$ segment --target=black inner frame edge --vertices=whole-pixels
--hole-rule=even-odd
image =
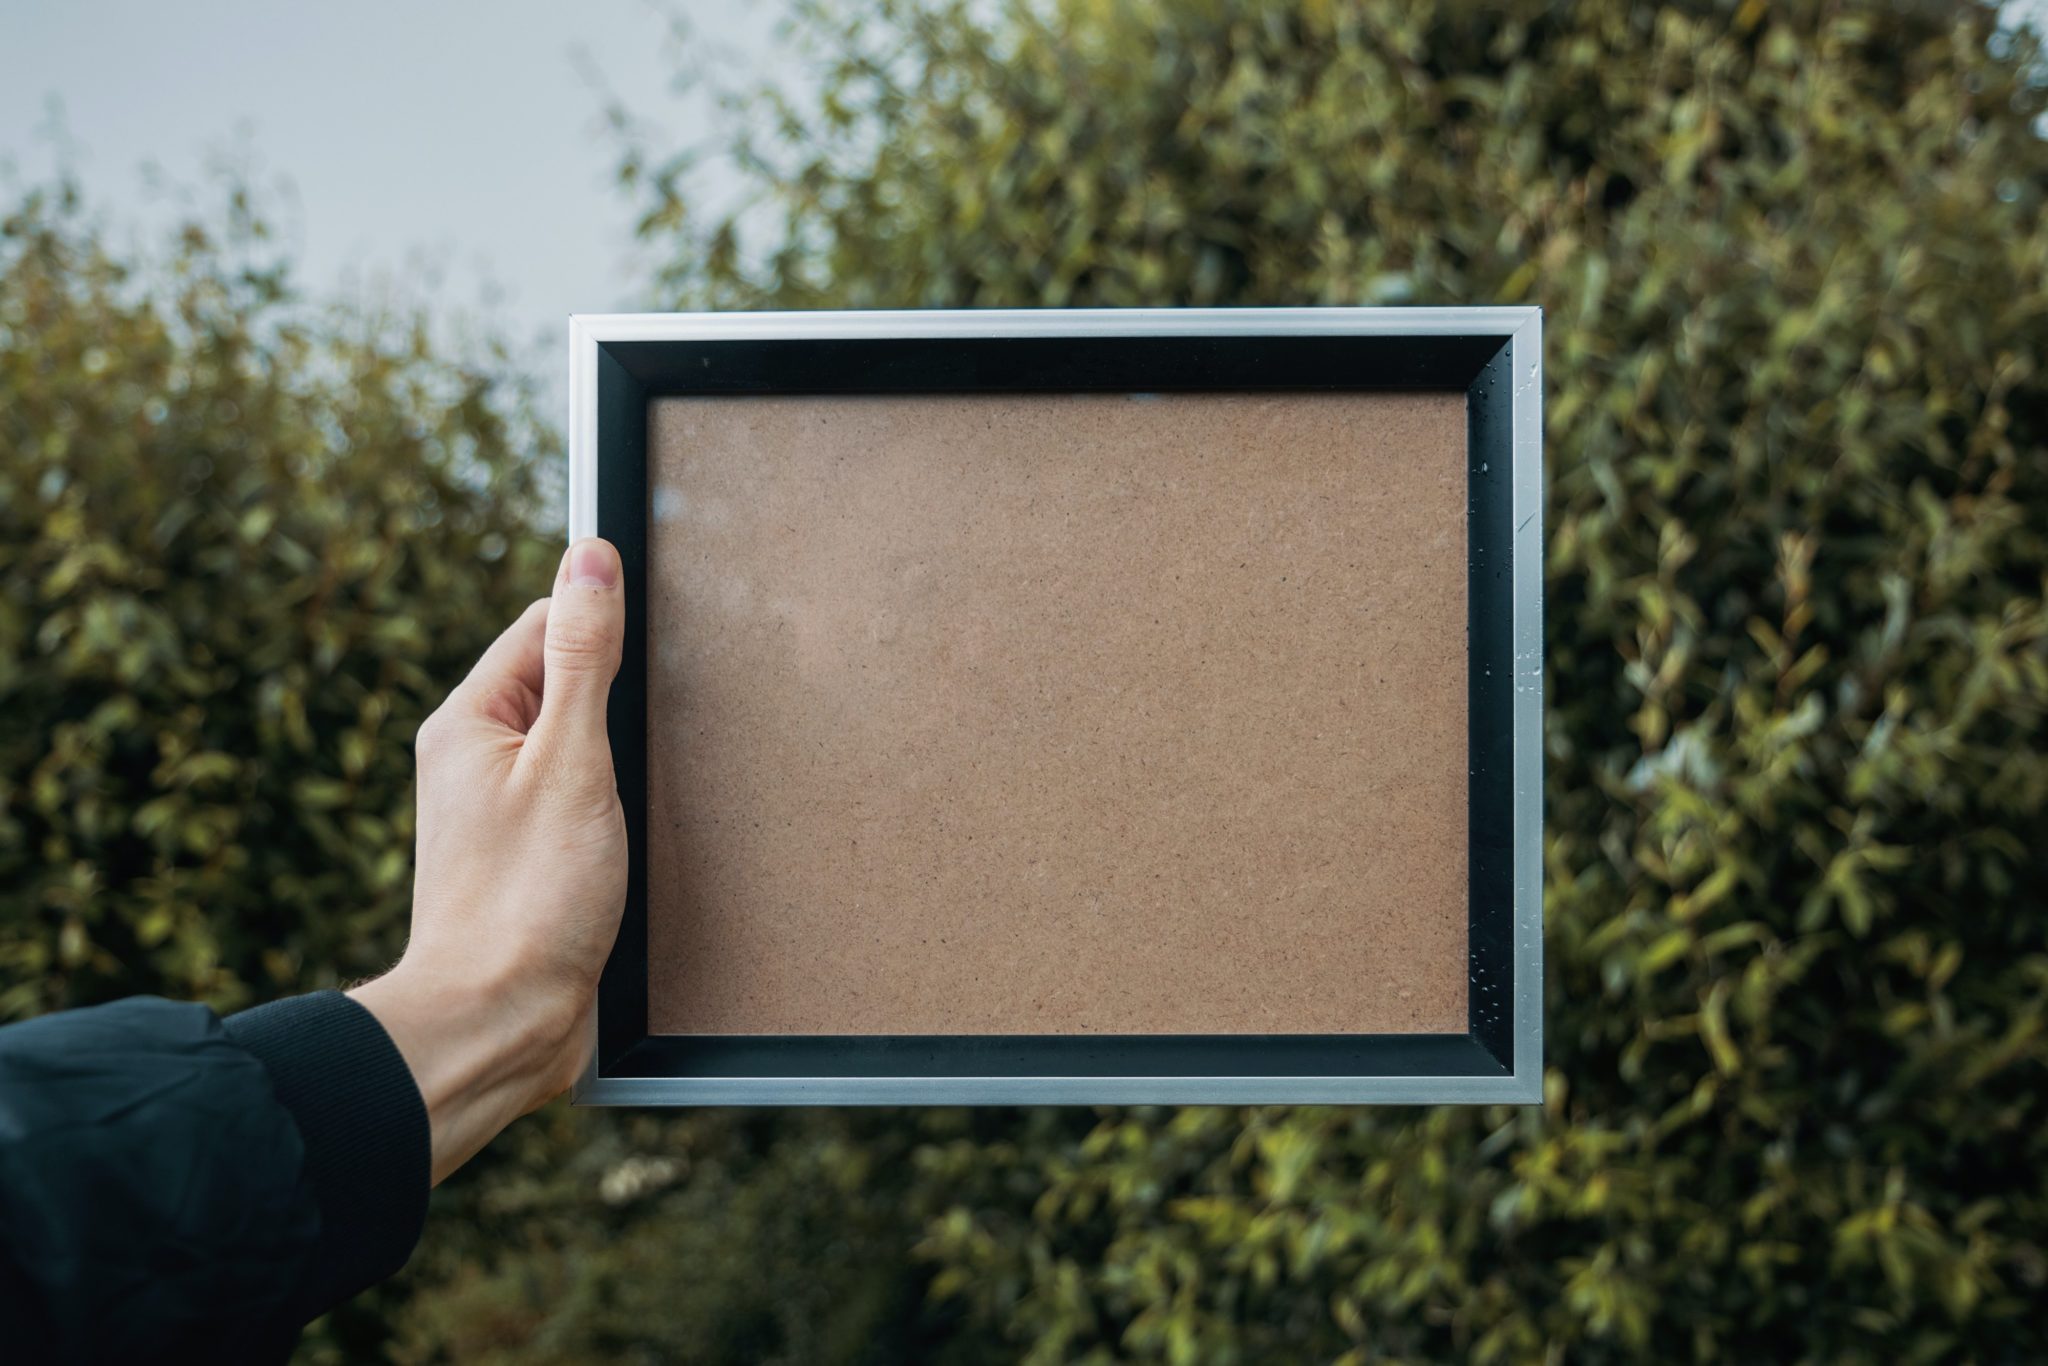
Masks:
[[[1213,1076],[1320,1077],[1490,1076],[1512,1074],[1513,929],[1512,388],[1507,338],[1499,336],[1317,336],[806,339],[612,342],[597,347],[597,532],[620,548],[628,593],[627,639],[610,706],[609,731],[629,837],[629,892],[619,937],[600,980],[597,1071],[601,1077],[722,1078]],[[1463,1035],[650,1036],[647,1031],[646,922],[646,745],[647,405],[653,398],[692,395],[1013,392],[1464,391],[1468,414],[1469,1034]]]

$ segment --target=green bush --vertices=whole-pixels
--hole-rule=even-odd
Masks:
[[[918,1189],[944,1205],[922,1244],[965,1328],[1037,1360],[1623,1359],[2024,1360],[2048,1358],[2048,743],[2048,228],[2043,66],[2031,37],[1997,32],[1990,8],[1859,4],[1416,4],[1015,0],[1004,5],[885,3],[854,19],[811,19],[832,76],[821,98],[759,104],[755,217],[696,224],[673,168],[637,151],[625,162],[677,302],[722,307],[1540,302],[1548,313],[1548,1100],[1529,1110],[1108,1112],[1081,1137],[927,1139]]]
[[[140,268],[116,259],[69,186],[30,189],[0,225],[0,770],[0,1020],[147,990],[230,1007],[374,973],[401,947],[411,881],[411,733],[505,621],[547,584],[554,554],[529,530],[544,505],[529,454],[536,440],[500,378],[433,358],[422,325],[402,318],[338,318],[295,303],[262,224],[235,193],[218,229],[188,225],[163,259]]]
[[[623,165],[673,302],[703,306],[1539,301],[1548,310],[1548,1100],[1531,1109],[872,1112],[532,1117],[439,1192],[427,1242],[404,1279],[334,1317],[307,1359],[554,1361],[2037,1360],[2048,1350],[2048,946],[2048,225],[2040,54],[1981,8],[1833,3],[1641,6],[974,0],[810,15],[825,88],[749,110],[763,239],[690,214],[678,167],[637,151]],[[528,531],[542,513],[516,397],[391,327],[307,321],[244,228],[193,236],[159,275],[124,272],[61,199],[33,195],[0,236],[0,1013],[10,1016],[144,988],[238,1002],[366,973],[390,956],[403,918],[410,728],[554,558]]]

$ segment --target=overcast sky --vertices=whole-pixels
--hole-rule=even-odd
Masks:
[[[566,315],[645,305],[631,261],[630,206],[607,183],[617,151],[601,120],[608,92],[679,140],[702,132],[710,108],[668,90],[680,62],[713,54],[728,84],[761,75],[800,85],[805,76],[771,40],[786,0],[365,0],[0,0],[0,160],[35,178],[57,165],[51,110],[60,110],[69,163],[116,221],[147,223],[169,213],[138,169],[154,161],[174,184],[202,185],[210,157],[249,157],[267,179],[288,178],[296,194],[280,201],[304,285],[320,295],[361,288],[382,273],[415,280],[421,262],[442,276],[437,301],[482,311],[554,383]],[[688,54],[671,42],[668,13],[681,14],[695,35]],[[2048,0],[2018,0],[2012,11],[2048,16]],[[705,189],[713,195],[735,183],[711,167]],[[482,310],[488,283],[502,296]]]
[[[519,342],[561,351],[566,315],[644,305],[630,261],[631,207],[608,183],[617,148],[601,117],[609,94],[683,141],[710,116],[707,100],[679,100],[668,88],[680,61],[722,48],[718,66],[728,81],[756,72],[789,81],[795,72],[773,69],[782,0],[372,0],[325,4],[253,0],[0,0],[0,157],[28,179],[47,175],[61,159],[52,138],[54,109],[70,150],[64,157],[115,221],[150,223],[173,211],[139,169],[154,161],[174,184],[203,185],[208,162],[223,156],[253,163],[264,182],[288,179],[294,193],[274,199],[307,289],[324,294],[365,288],[381,274],[416,280],[423,265],[443,279],[433,297],[481,312]],[[693,34],[691,53],[677,52],[668,14],[682,14]]]

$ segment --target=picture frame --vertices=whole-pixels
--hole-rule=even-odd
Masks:
[[[624,561],[629,626],[608,722],[632,855],[625,917],[600,985],[591,1061],[573,1091],[578,1105],[1360,1104],[1533,1103],[1542,1099],[1542,314],[1530,307],[1051,310],[579,315],[570,319],[569,534],[611,539]],[[1462,393],[1466,419],[1468,820],[1467,1027],[1463,1033],[1279,1034],[664,1035],[648,1031],[647,623],[650,402],[682,395],[1418,392]]]

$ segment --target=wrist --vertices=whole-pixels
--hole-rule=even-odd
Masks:
[[[405,1060],[427,1110],[431,1134],[433,1179],[436,1185],[512,1121],[560,1092],[581,1021],[566,1019],[562,1010],[546,1003],[537,1007],[526,984],[467,973],[438,971],[407,958],[386,974],[347,993],[376,1016]]]

